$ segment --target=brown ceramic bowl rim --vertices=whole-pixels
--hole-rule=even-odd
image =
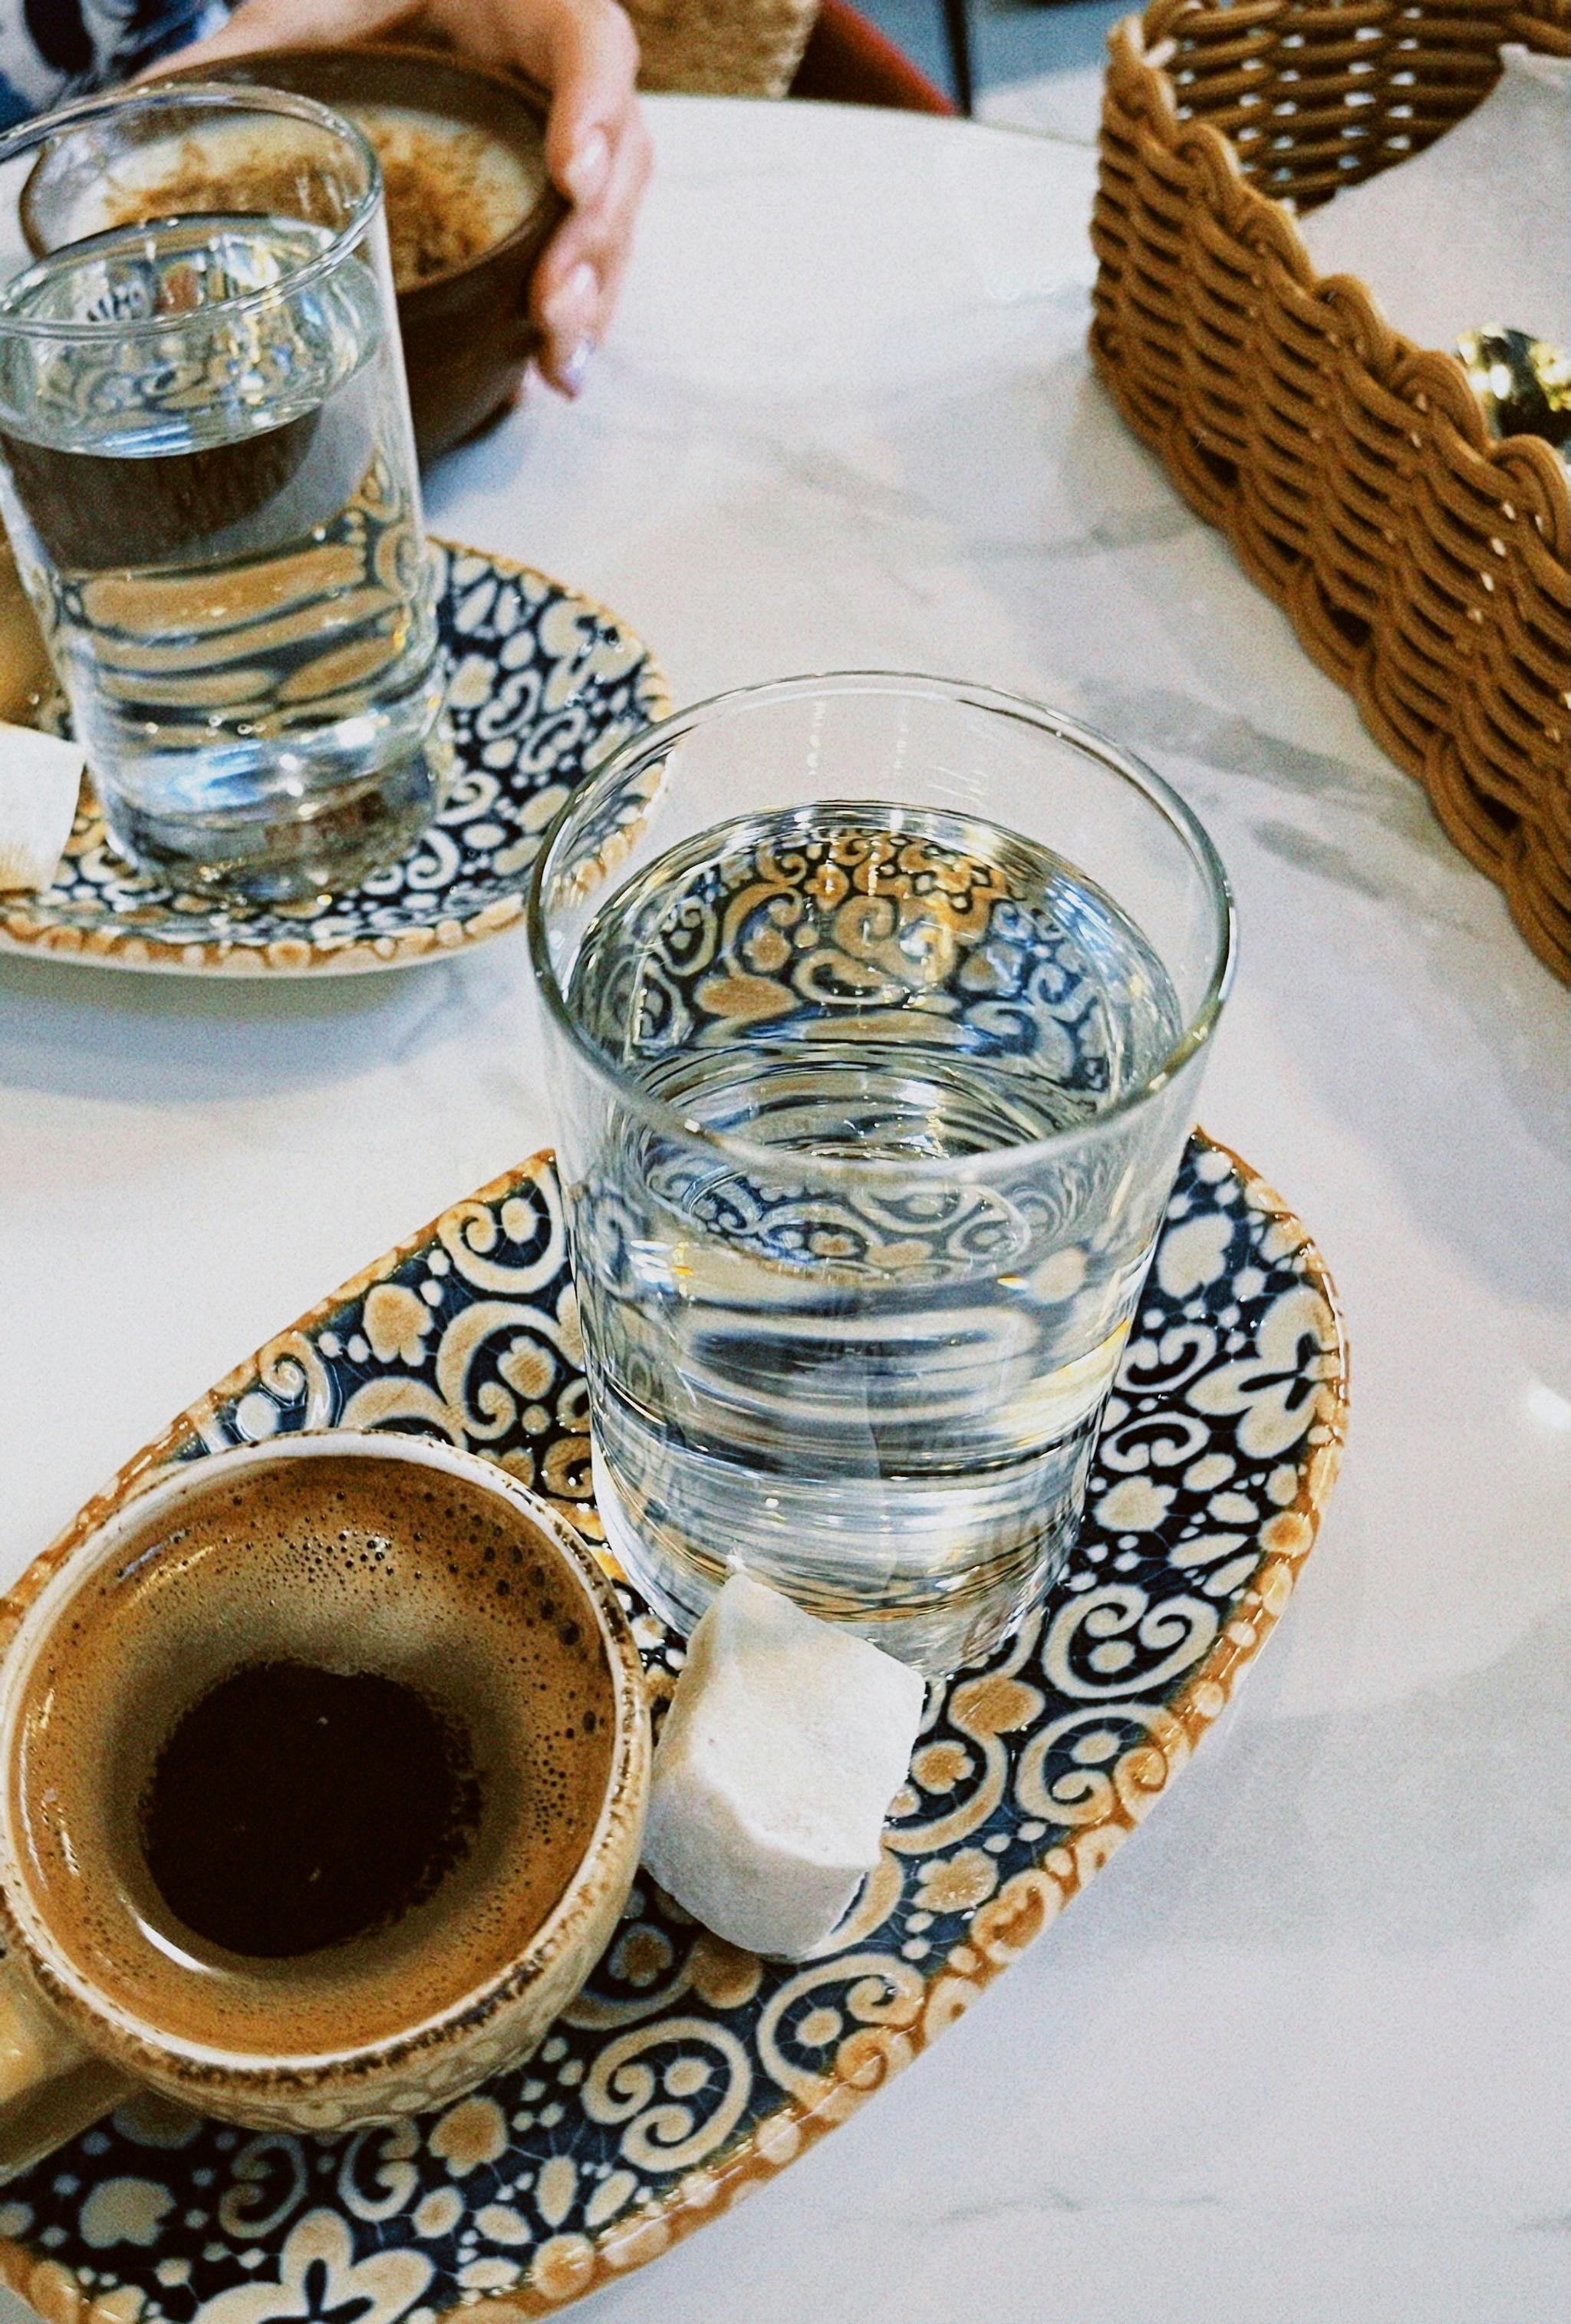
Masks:
[[[158,1470],[78,1543],[29,1607],[0,1666],[0,1931],[81,2039],[134,2075],[178,2076],[184,2084],[239,2098],[286,2086],[299,2096],[364,2069],[388,2070],[457,2043],[532,1987],[583,1939],[603,1886],[616,1879],[630,1843],[636,1856],[648,1784],[649,1754],[646,1688],[637,1646],[613,1587],[585,1542],[559,1513],[492,1462],[439,1438],[329,1428],[238,1446]],[[16,1721],[28,1667],[78,1589],[124,1533],[144,1523],[152,1508],[219,1489],[235,1468],[334,1454],[434,1467],[471,1480],[503,1500],[538,1532],[566,1570],[595,1622],[613,1699],[611,1751],[603,1794],[574,1868],[556,1904],[510,1960],[439,2009],[397,2031],[334,2050],[263,2054],[166,2033],[152,2019],[109,1999],[56,1939],[23,1876],[11,1803],[10,1770]]]
[[[251,51],[186,67],[175,65],[151,77],[138,88],[206,81],[232,86],[267,88],[271,84],[235,69],[258,67],[273,60],[285,63],[379,59],[432,66],[501,92],[537,130],[542,159],[549,93],[520,69],[505,69],[483,63],[449,50],[416,42],[370,42],[287,46]],[[543,216],[563,198],[547,174],[544,186],[520,220],[509,233],[462,261],[438,270],[397,291],[400,303],[461,281],[538,235]],[[18,197],[18,212],[24,237],[35,256],[44,255],[30,225],[33,183],[48,155],[46,145]],[[409,103],[409,109],[428,112],[443,119],[455,119],[437,105],[369,94],[361,101],[368,105]]]

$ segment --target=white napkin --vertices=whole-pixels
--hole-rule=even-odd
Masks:
[[[1571,62],[1518,47],[1505,48],[1503,77],[1482,104],[1423,152],[1344,191],[1301,221],[1301,231],[1318,273],[1355,273],[1369,287],[1390,323],[1421,346],[1448,351],[1465,331],[1490,325],[1523,330],[1562,349],[1571,349]]]
[[[25,727],[0,724],[0,891],[42,890],[51,885],[72,828],[85,760],[77,745]]]

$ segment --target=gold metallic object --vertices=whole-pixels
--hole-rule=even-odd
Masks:
[[[1456,347],[1494,437],[1527,434],[1538,436],[1561,448],[1571,439],[1571,355],[1520,330],[1493,325],[1463,334]]]
[[[0,527],[0,720],[31,724],[41,704],[55,691],[57,682],[35,613],[23,586],[8,539]]]

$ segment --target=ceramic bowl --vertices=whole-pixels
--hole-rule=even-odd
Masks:
[[[566,208],[542,172],[542,190],[514,230],[468,261],[432,274],[399,294],[397,302],[418,452],[423,465],[481,429],[512,403],[540,337],[528,312],[535,265]],[[166,77],[280,88],[340,109],[373,106],[406,109],[482,131],[536,169],[540,167],[547,103],[545,94],[519,78],[436,50],[398,44],[367,47],[280,49],[186,69]],[[40,256],[70,237],[60,231],[64,204],[45,152],[24,186],[20,203],[21,224],[30,247]]]

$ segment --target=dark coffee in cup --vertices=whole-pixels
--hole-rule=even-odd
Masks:
[[[299,2056],[376,2042],[453,2008],[517,1958],[574,1879],[608,1787],[615,1709],[604,1647],[549,1545],[514,1506],[460,1472],[409,1466],[391,1498],[382,1463],[329,1454],[233,1471],[222,1493],[195,1499],[134,1527],[63,1610],[27,1674],[9,1780],[27,1881],[56,1941],[110,2004],[170,2035],[240,2053]]]
[[[321,1950],[389,1924],[432,1894],[473,1844],[485,1800],[466,1731],[418,1688],[376,1671],[333,1671],[283,1659],[240,1666],[189,1708],[176,1724],[155,1765],[138,1813],[142,1852],[155,1888],[184,1927],[232,1953],[280,1960]]]

